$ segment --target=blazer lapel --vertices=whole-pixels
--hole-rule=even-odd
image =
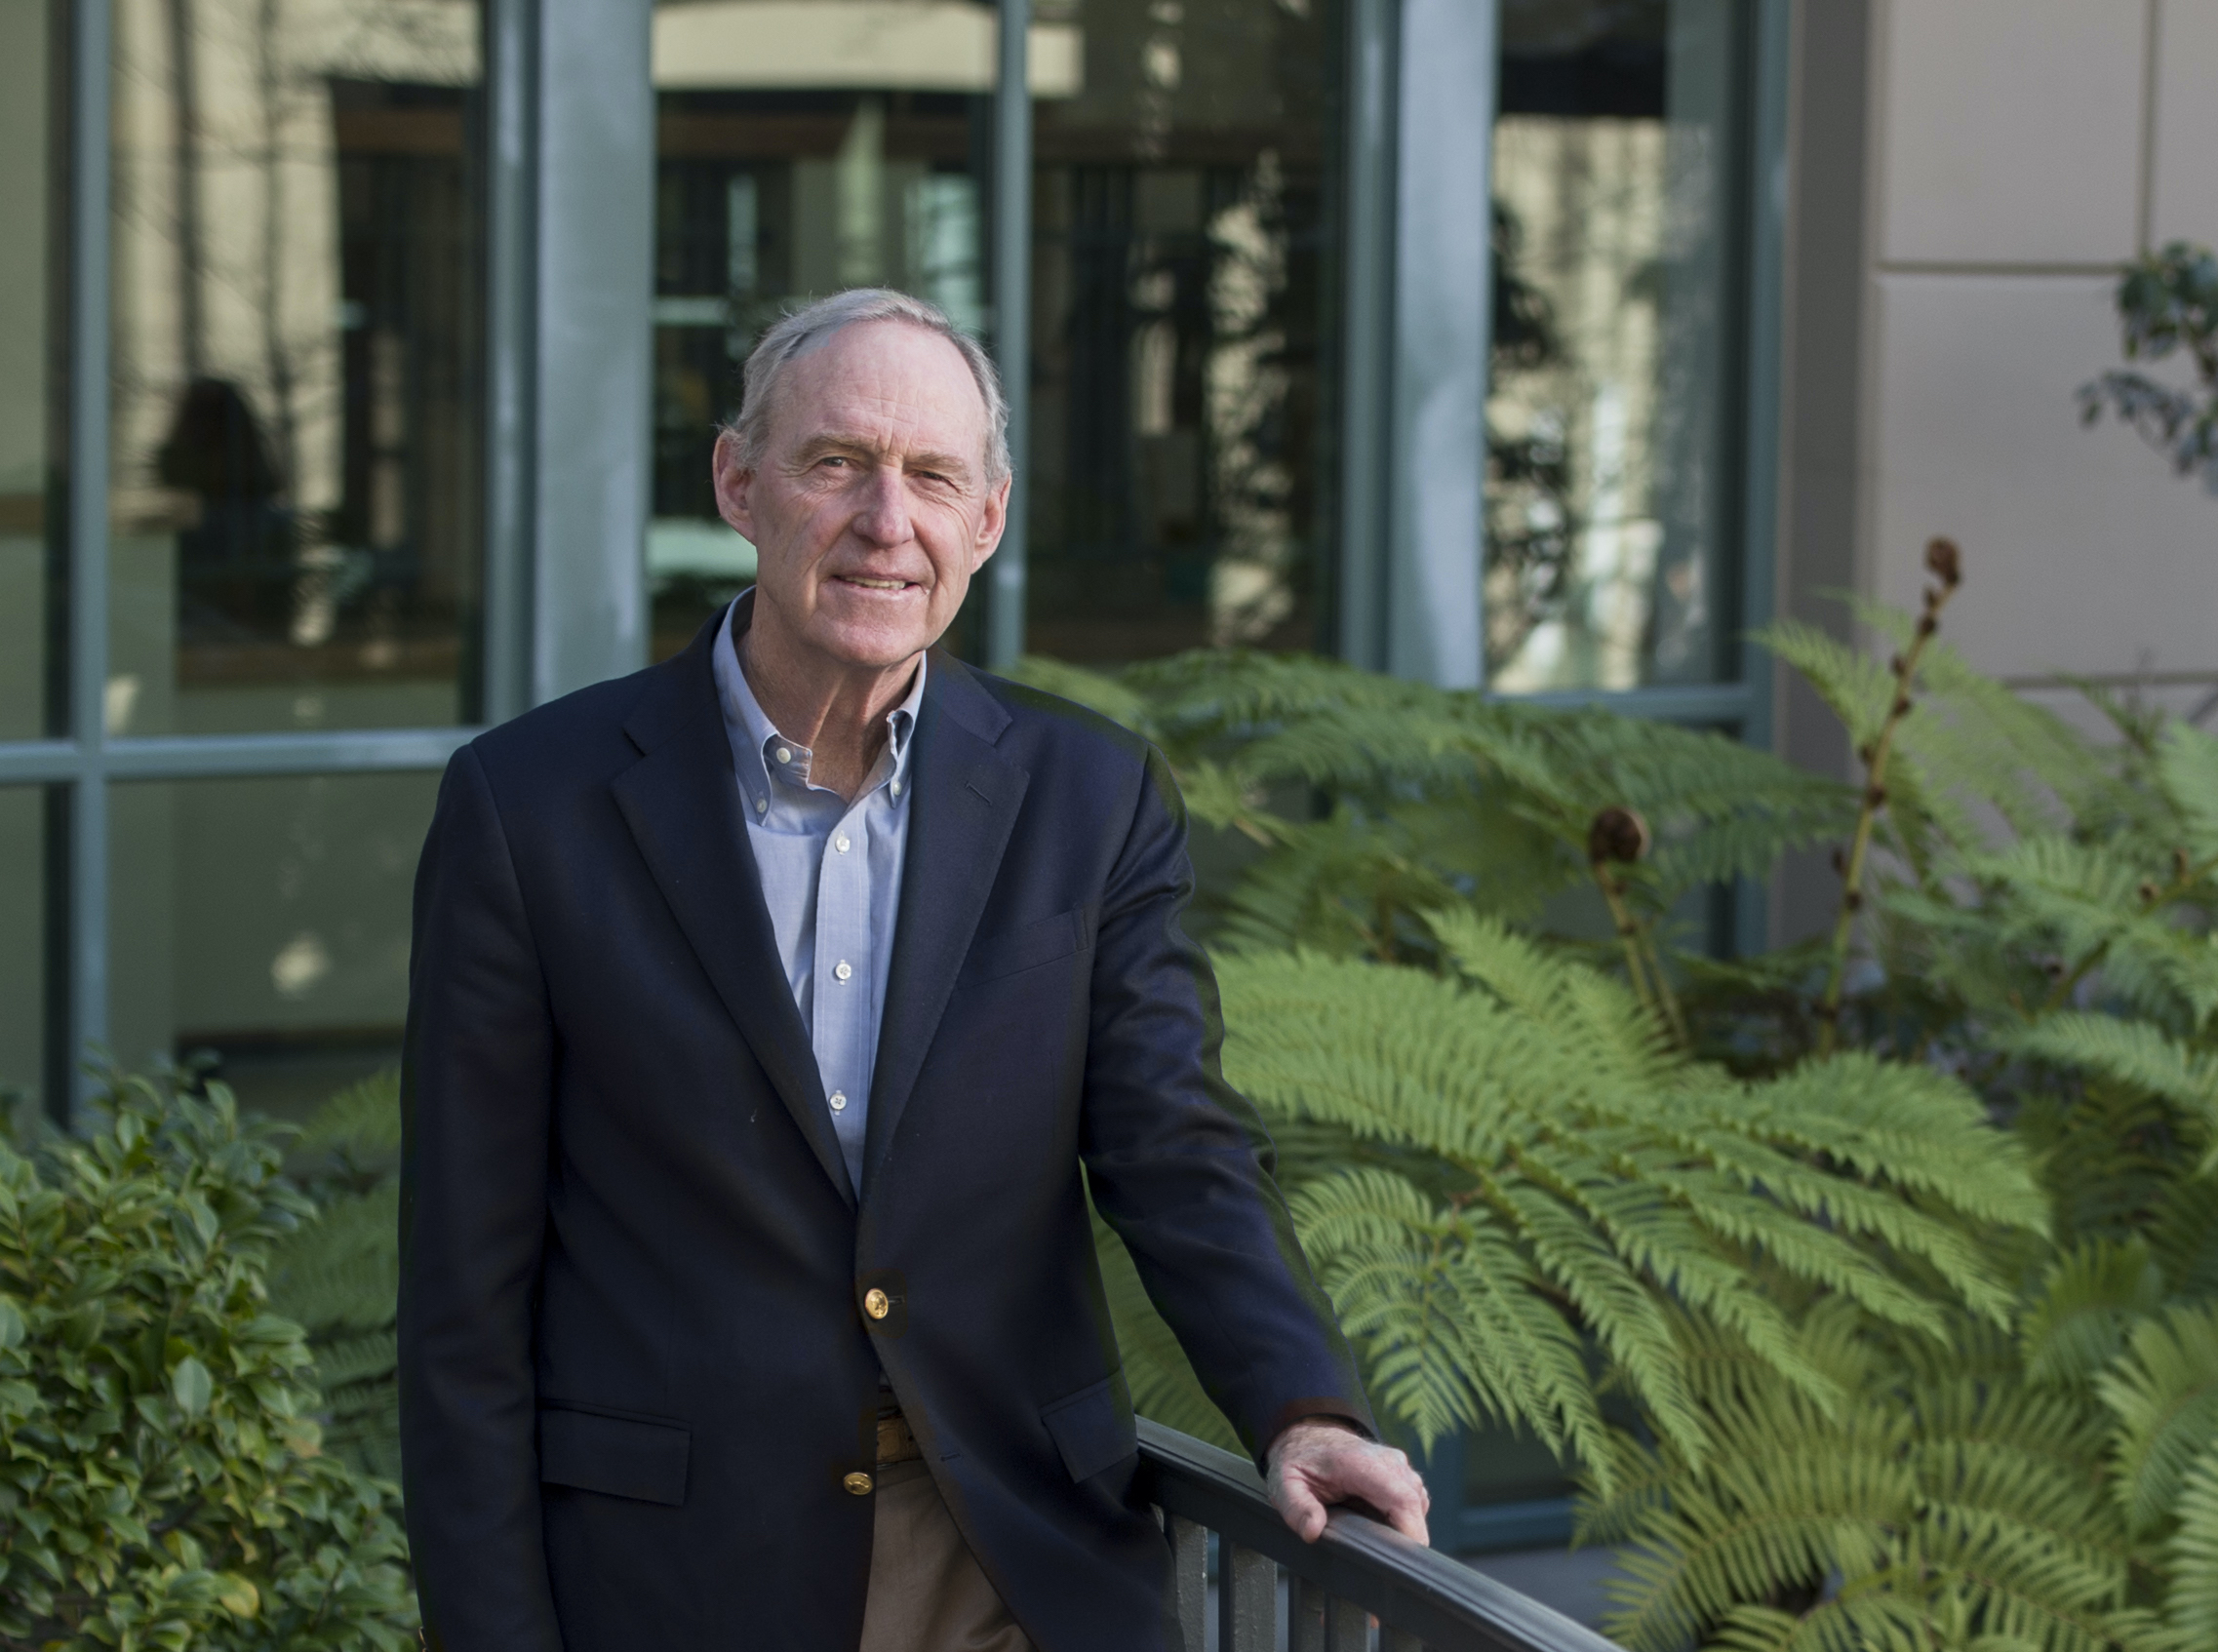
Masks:
[[[714,622],[686,651],[659,669],[667,674],[627,721],[625,729],[644,755],[611,783],[614,797],[652,874],[716,991],[839,1193],[852,1208],[855,1196],[827,1112],[811,1042],[784,975],[739,805],[733,761],[709,665]]]
[[[912,788],[901,891],[866,1125],[864,1188],[872,1186],[940,1020],[993,885],[1028,783],[1029,773],[997,755],[993,744],[1010,718],[972,680],[965,666],[934,651],[909,763]]]

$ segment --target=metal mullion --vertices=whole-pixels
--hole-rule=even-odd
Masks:
[[[1691,724],[1743,726],[1752,714],[1756,691],[1745,682],[1706,684],[1661,685],[1628,689],[1574,688],[1507,695],[1489,693],[1487,698],[1505,703],[1559,709],[1597,707],[1632,717]]]
[[[1497,74],[1498,0],[1402,0],[1397,48],[1393,377],[1388,492],[1386,669],[1397,675],[1454,688],[1483,684],[1484,411],[1487,385],[1490,304],[1490,159]]]
[[[69,727],[77,750],[67,809],[67,967],[48,990],[59,998],[52,1023],[63,1037],[64,1051],[49,1068],[76,1075],[68,1087],[72,1102],[84,1099],[90,1084],[76,1063],[107,1035],[108,803],[102,763],[108,649],[110,74],[111,27],[109,0],[77,0],[72,10],[70,130],[70,266],[68,434]],[[50,1092],[49,1108],[61,1109],[64,1097]]]
[[[1755,628],[1774,618],[1780,508],[1780,428],[1783,414],[1784,272],[1787,226],[1789,89],[1792,63],[1793,0],[1755,0],[1753,23],[1755,34],[1743,94],[1749,98],[1746,263],[1743,284],[1747,307],[1741,404],[1742,458],[1740,617],[1743,629],[1737,671],[1747,697],[1739,737],[1767,751],[1774,744],[1775,661],[1750,639]],[[1732,912],[1734,952],[1745,957],[1763,951],[1769,938],[1769,886],[1745,878],[1735,885]]]
[[[487,436],[482,707],[487,724],[499,724],[530,704],[532,584],[530,556],[534,453],[532,410],[535,334],[534,288],[536,180],[535,128],[537,0],[488,0],[485,26],[487,279]]]
[[[0,786],[74,783],[81,778],[85,763],[75,740],[46,740],[18,743],[0,743]]]
[[[443,767],[455,751],[483,730],[477,727],[344,730],[318,732],[127,738],[108,742],[102,767],[115,780],[152,780],[422,770]]]
[[[1337,644],[1341,658],[1367,669],[1382,669],[1387,659],[1388,430],[1391,397],[1394,189],[1395,183],[1394,72],[1397,8],[1394,0],[1348,0],[1347,132],[1343,223],[1340,547],[1335,594]]]
[[[997,21],[997,79],[994,97],[992,249],[995,353],[1009,406],[1009,446],[1013,468],[1004,536],[989,570],[986,658],[992,669],[1006,670],[1023,654],[1025,641],[1028,572],[1026,459],[1028,453],[1032,166],[1032,115],[1028,69],[1030,0],[1000,0]]]
[[[1744,94],[1750,99],[1746,198],[1744,381],[1740,392],[1743,435],[1741,513],[1743,565],[1739,586],[1742,636],[1736,667],[1751,690],[1746,738],[1768,748],[1772,731],[1771,657],[1748,634],[1773,617],[1778,532],[1785,252],[1788,179],[1787,131],[1793,12],[1791,0],[1755,0],[1753,24],[1755,33]]]

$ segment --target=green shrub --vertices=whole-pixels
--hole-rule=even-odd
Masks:
[[[415,1616],[394,1490],[322,1452],[308,1351],[299,1327],[267,1312],[263,1275],[267,1251],[311,1210],[284,1181],[273,1130],[243,1123],[220,1084],[198,1096],[138,1079],[115,1079],[96,1104],[83,1136],[39,1135],[27,1124],[0,1144],[0,1647],[217,1649],[396,1648],[414,1643]]]

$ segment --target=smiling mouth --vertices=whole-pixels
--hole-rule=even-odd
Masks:
[[[890,591],[899,591],[911,588],[913,582],[897,579],[882,578],[854,575],[838,575],[839,582],[869,590]]]

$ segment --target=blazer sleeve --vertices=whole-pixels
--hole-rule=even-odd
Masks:
[[[544,1557],[535,1444],[535,1301],[545,1225],[554,1039],[550,1007],[496,805],[478,753],[465,746],[448,767],[416,879],[403,1097],[399,1379],[407,1522],[428,1647],[453,1652],[559,1652],[562,1645]]]
[[[1304,1415],[1331,1415],[1375,1433],[1348,1346],[1300,1248],[1274,1174],[1274,1151],[1252,1104],[1225,1082],[1219,1066],[1223,1020],[1213,971],[1180,921],[1194,888],[1183,805],[1166,762],[1150,748],[1134,812],[1103,894],[1094,954],[1082,1149],[1095,1205],[1128,1246],[1149,1296],[1176,1336],[1204,1386],[1260,1464],[1279,1434]]]

